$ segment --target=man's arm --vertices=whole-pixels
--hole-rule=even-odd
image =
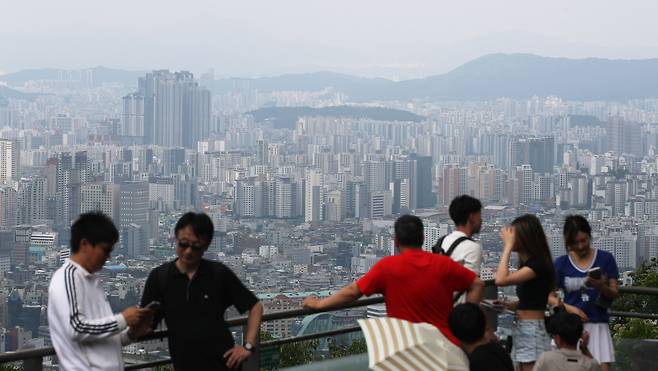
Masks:
[[[245,336],[245,342],[248,342],[256,347],[256,342],[259,335],[260,326],[263,313],[263,304],[259,301],[251,307],[248,314],[247,329]],[[234,347],[225,352],[223,356],[226,361],[227,368],[235,368],[247,359],[253,353],[240,345],[235,345]]]
[[[466,296],[466,301],[470,303],[478,304],[482,301],[484,294],[485,283],[480,279],[476,277],[473,281],[470,287],[468,288]]]
[[[154,311],[151,326],[154,330],[159,325],[163,318],[165,310],[161,292],[160,291],[160,283],[158,279],[159,272],[157,267],[150,272],[145,284],[142,296],[140,303],[140,307],[144,308],[152,302],[155,301],[159,301],[161,305]],[[158,269],[165,269],[163,267]]]
[[[152,324],[153,320],[152,314],[145,317],[136,325],[131,326],[121,332],[121,343],[123,347],[137,341],[142,337],[147,335],[153,332]]]
[[[224,284],[225,291],[220,295],[226,295],[235,307],[240,313],[248,312],[247,329],[244,340],[255,346],[259,335],[260,325],[263,313],[263,305],[251,291],[247,289],[235,274],[227,267],[221,265],[215,268],[220,270],[216,273],[221,273]],[[224,353],[223,357],[228,368],[236,368],[253,353],[240,344],[237,344]]]
[[[363,295],[356,283],[352,283],[334,294],[324,299],[320,299],[314,296],[310,296],[303,300],[303,307],[315,310],[325,310],[351,303],[359,299]]]
[[[259,335],[259,331],[263,313],[263,304],[259,301],[249,310],[248,317],[247,328],[247,332],[245,337],[246,341],[252,344],[256,344]]]
[[[63,321],[68,322],[67,330],[68,334],[73,341],[80,342],[92,342],[108,338],[116,335],[123,331],[129,326],[137,325],[144,318],[148,317],[150,310],[132,307],[119,314],[115,314],[99,318],[89,318],[87,308],[80,304],[84,302],[84,287],[83,282],[77,282],[78,279],[74,272],[73,268],[65,271],[63,285],[58,287],[63,287],[63,292],[57,292],[58,290],[49,295],[50,304],[53,305],[58,317]]]

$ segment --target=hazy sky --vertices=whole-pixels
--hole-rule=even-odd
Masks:
[[[401,0],[397,1],[345,0],[316,1],[312,0],[191,0],[183,1],[121,0],[105,1],[83,0],[0,0],[0,71],[6,72],[39,67],[78,68],[101,65],[129,69],[186,69],[198,72],[213,68],[218,76],[256,76],[322,70],[331,70],[370,76],[409,78],[444,72],[478,56],[494,52],[529,52],[542,55],[573,57],[640,58],[658,57],[658,1],[558,0],[547,1],[519,0],[463,0],[439,1]]]

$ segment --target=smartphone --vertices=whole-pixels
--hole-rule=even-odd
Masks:
[[[595,267],[588,270],[588,276],[594,279],[601,279],[602,275],[600,267]]]
[[[158,310],[159,309],[161,305],[159,301],[152,301],[148,305],[147,304],[145,308],[150,309],[154,311]]]

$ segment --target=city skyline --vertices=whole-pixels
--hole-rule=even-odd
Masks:
[[[509,261],[511,243],[500,234],[520,215],[534,214],[544,230],[552,259],[569,253],[564,234],[565,219],[572,214],[585,217],[591,226],[592,265],[598,255],[615,259],[620,286],[634,286],[643,270],[654,270],[658,260],[658,53],[657,3],[634,1],[614,5],[592,0],[543,3],[474,1],[446,4],[415,0],[405,3],[369,0],[354,2],[247,1],[239,3],[198,0],[185,3],[119,1],[101,4],[72,0],[42,5],[30,0],[3,7],[0,44],[7,52],[0,61],[0,353],[51,345],[50,326],[44,314],[49,308],[48,284],[55,271],[71,259],[72,223],[83,213],[99,211],[107,215],[118,229],[118,239],[97,272],[92,271],[114,314],[137,304],[152,270],[188,251],[176,223],[188,212],[205,213],[213,223],[211,242],[192,228],[199,241],[191,250],[228,268],[262,302],[266,312],[299,309],[309,294],[324,298],[361,278],[378,263],[400,253],[396,220],[407,213],[421,218],[424,238],[420,250],[429,252],[449,234],[466,234],[480,278],[500,285],[490,296],[514,297],[513,287],[504,288],[496,275],[526,264],[517,239]],[[385,305],[371,306],[269,321],[261,326],[265,338],[282,339],[354,325],[357,319],[387,315]],[[167,363],[167,341],[157,339],[121,348],[126,364],[148,361]],[[324,359],[335,357],[333,345],[347,349],[360,335],[354,332],[318,342],[315,354]],[[502,315],[494,330],[501,340],[511,335],[511,320]],[[278,347],[260,353],[264,364],[277,366]],[[450,205],[460,198],[469,212],[460,216]],[[43,357],[43,369],[56,371],[58,359]],[[243,327],[230,329],[237,345],[244,342]],[[641,308],[633,296],[633,308],[615,307],[619,312]],[[238,316],[236,308],[228,308],[226,318]],[[469,269],[469,261],[452,258]]]

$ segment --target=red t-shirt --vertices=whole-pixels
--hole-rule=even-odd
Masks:
[[[448,317],[453,307],[453,293],[467,290],[473,282],[476,276],[473,272],[465,268],[446,256],[426,252],[420,249],[407,249],[401,255],[385,257],[375,264],[372,269],[356,282],[362,294],[369,296],[376,293],[384,295],[387,312],[388,316],[405,320],[416,323],[426,322],[435,326],[448,338],[458,346],[459,342],[449,330]]]

